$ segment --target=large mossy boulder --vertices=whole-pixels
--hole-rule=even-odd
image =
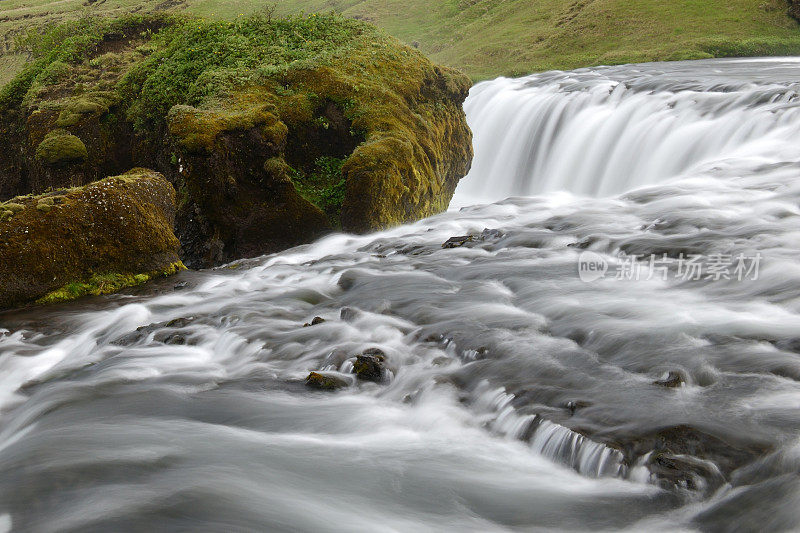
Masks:
[[[164,174],[179,192],[176,230],[189,265],[204,266],[262,254],[306,242],[332,230],[367,232],[431,215],[445,210],[460,178],[468,171],[472,156],[471,137],[462,108],[471,83],[462,73],[432,64],[423,55],[365,23],[330,14],[272,20],[267,17],[242,18],[234,23],[152,15],[115,20],[86,20],[53,30],[31,40],[29,46],[36,61],[0,93],[3,133],[23,149],[0,155],[0,197],[86,183],[137,166],[153,168]],[[44,156],[68,145],[48,140],[69,140],[70,157]]]
[[[173,232],[175,209],[175,192],[171,184],[160,174],[144,169],[135,169],[123,175],[108,178],[83,187],[52,191],[45,194],[22,196],[0,204],[0,309],[35,301],[47,303],[72,299],[89,294],[109,293],[125,287],[139,284],[158,276],[169,275],[183,268],[179,258],[179,242]]]

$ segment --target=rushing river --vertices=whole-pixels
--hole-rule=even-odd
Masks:
[[[774,531],[800,528],[800,63],[789,59],[756,59],[625,66],[497,80],[475,86],[466,107],[477,145],[473,170],[458,189],[451,212],[369,236],[336,235],[286,252],[209,271],[187,273],[123,294],[0,315],[0,531],[365,531]],[[352,373],[356,354],[384,354],[381,382],[357,380]],[[311,390],[304,382],[311,370],[351,384],[337,391]]]

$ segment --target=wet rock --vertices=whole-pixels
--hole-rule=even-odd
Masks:
[[[660,379],[652,382],[652,384],[664,387],[673,388],[678,388],[684,386],[686,382],[686,379],[682,372],[676,371],[669,371],[665,376]]]
[[[170,345],[185,345],[187,342],[186,338],[180,334],[173,334],[164,338],[164,343]]]
[[[340,312],[340,319],[348,322],[352,321],[356,319],[360,313],[358,310],[348,307],[343,307]]]
[[[729,479],[733,472],[772,451],[771,444],[755,435],[725,435],[715,436],[688,425],[679,425],[661,429],[652,433],[612,440],[609,444],[623,451],[627,464],[634,464],[647,454],[651,453],[646,465],[657,482],[664,488],[674,487],[707,493]]]
[[[577,410],[593,405],[589,402],[581,400],[573,400],[566,402],[565,407],[569,412],[573,416]]]
[[[188,326],[196,320],[194,317],[179,317],[181,318],[174,319],[166,322],[165,326],[171,328],[180,328]]]
[[[467,235],[463,236],[455,236],[450,238],[444,243],[441,246],[446,249],[451,248],[455,248],[460,247],[464,245],[469,242],[473,242],[475,238],[471,235]]]
[[[476,361],[485,359],[489,353],[489,349],[486,347],[480,347],[476,349],[467,349],[462,352],[462,359],[466,361]]]
[[[188,282],[183,281],[178,283],[174,286],[174,290],[181,290],[187,287],[188,286]]]
[[[328,390],[328,391],[346,388],[349,384],[343,379],[335,376],[315,372],[311,372],[306,379],[305,383],[307,387],[319,390]]]
[[[486,228],[481,232],[480,240],[484,241],[491,240],[497,240],[501,238],[505,235],[501,230],[496,229],[492,229]]]
[[[324,323],[325,321],[326,320],[321,317],[318,316],[314,317],[310,323],[306,323],[302,326],[304,327],[308,327],[318,325]]]
[[[120,346],[130,346],[147,338],[150,334],[155,333],[154,340],[157,342],[161,342],[172,345],[183,345],[187,343],[186,337],[173,331],[167,330],[184,328],[195,321],[196,317],[181,317],[172,320],[139,327],[135,331],[125,335],[115,340],[112,344]]]
[[[720,470],[713,462],[686,455],[681,455],[664,452],[657,452],[652,455],[647,463],[647,467],[656,477],[662,487],[667,488],[674,486],[708,494],[716,490],[725,483],[725,478]]]
[[[383,381],[384,372],[385,368],[386,356],[382,350],[375,348],[366,349],[361,355],[356,356],[356,360],[353,366],[353,371],[360,380],[366,381],[379,382]]]

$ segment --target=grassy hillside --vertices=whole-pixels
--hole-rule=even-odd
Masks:
[[[460,68],[476,79],[555,68],[565,69],[597,64],[739,55],[800,54],[800,30],[797,23],[787,15],[787,0],[345,0],[277,0],[277,13],[340,11],[349,16],[373,22],[407,43],[414,43],[435,61]],[[151,10],[188,11],[211,18],[231,19],[264,9],[269,3],[255,0],[20,0],[3,0],[0,4],[0,35],[5,39],[4,50],[13,49],[14,35],[27,28],[51,21],[77,17],[87,13],[126,13]],[[21,58],[6,54],[0,61],[0,83],[21,63]]]
[[[334,8],[350,16],[362,17],[375,22],[406,42],[418,42],[421,50],[437,61],[458,67],[477,78],[555,68],[564,69],[589,65],[733,55],[788,54],[800,53],[800,31],[796,22],[787,15],[788,7],[786,0],[417,0],[284,0],[278,4],[282,12],[300,9],[313,10]]]

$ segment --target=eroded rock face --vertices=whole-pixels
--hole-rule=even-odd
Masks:
[[[471,137],[462,108],[471,83],[462,73],[434,65],[422,55],[364,23],[332,15],[273,22],[255,19],[230,26],[152,16],[129,21],[99,22],[88,44],[74,45],[69,57],[46,56],[40,69],[21,76],[0,96],[1,132],[17,149],[0,154],[0,199],[54,188],[80,186],[140,165],[161,172],[178,192],[175,231],[183,246],[182,255],[188,266],[203,267],[277,251],[308,242],[337,229],[361,233],[407,222],[446,210],[459,179],[468,172],[472,157]],[[302,34],[304,41],[296,43],[307,57],[298,62],[294,43],[283,50],[261,45],[277,35],[287,42]],[[240,54],[239,65],[232,75],[223,58]],[[216,55],[200,58],[191,51],[204,45]],[[236,79],[217,83],[227,75]]]
[[[67,300],[88,294],[99,294],[142,283],[157,276],[167,275],[183,268],[179,256],[180,244],[172,231],[175,209],[175,190],[160,174],[144,169],[134,169],[126,174],[101,180],[83,187],[53,191],[43,195],[17,197],[0,205],[0,309],[38,300],[45,303]]]

